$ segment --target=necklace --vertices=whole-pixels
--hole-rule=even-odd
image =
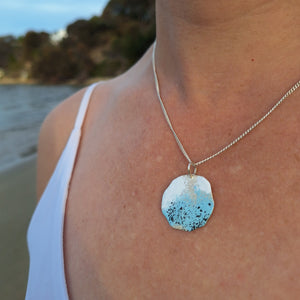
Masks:
[[[161,207],[163,215],[164,215],[171,226],[176,229],[187,231],[192,231],[205,225],[213,212],[214,207],[214,203],[211,186],[208,180],[202,176],[196,175],[198,166],[219,155],[231,147],[243,138],[249,133],[273,112],[283,101],[300,87],[300,80],[289,90],[284,95],[268,112],[234,140],[220,150],[206,158],[194,163],[190,158],[179,139],[172,125],[164,105],[161,97],[158,79],[156,71],[155,58],[156,40],[153,47],[152,58],[153,71],[157,95],[165,118],[170,129],[181,151],[187,160],[188,162],[188,171],[186,175],[182,175],[174,179],[167,188],[163,194]]]

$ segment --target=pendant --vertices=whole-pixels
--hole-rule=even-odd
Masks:
[[[214,208],[214,202],[212,194],[211,186],[208,180],[204,177],[192,174],[180,176],[174,179],[165,191],[162,198],[162,203],[161,207],[163,215],[164,215],[169,223],[173,228],[185,231],[192,231],[205,225],[212,213]]]

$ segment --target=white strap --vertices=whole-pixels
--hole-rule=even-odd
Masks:
[[[95,87],[97,86],[98,82],[89,86],[86,91],[82,99],[78,112],[75,123],[74,128],[80,130],[82,126],[86,113],[87,109],[90,99]]]

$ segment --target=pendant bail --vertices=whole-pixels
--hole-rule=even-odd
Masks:
[[[194,175],[196,175],[197,169],[197,165],[193,162],[189,162],[188,167],[188,174],[192,177]]]

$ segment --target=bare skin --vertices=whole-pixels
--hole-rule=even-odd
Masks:
[[[213,215],[205,227],[190,233],[173,230],[161,214],[160,207],[162,193],[172,179],[187,172],[187,164],[164,120],[155,92],[151,63],[151,48],[129,72],[98,86],[91,100],[84,125],[82,138],[70,186],[65,218],[64,239],[65,270],[70,299],[296,299],[300,297],[299,279],[300,275],[300,208],[299,169],[300,165],[299,112],[299,90],[252,133],[225,153],[202,166],[197,172],[211,181],[216,206]],[[266,112],[299,77],[299,17],[299,1],[248,1],[248,6],[242,1],[204,1],[157,1],[157,66],[162,89],[162,95],[176,130],[191,157],[197,161],[213,153],[228,143]],[[81,91],[58,106],[46,119],[41,130],[38,154],[38,197],[43,192],[72,129],[83,92]]]

